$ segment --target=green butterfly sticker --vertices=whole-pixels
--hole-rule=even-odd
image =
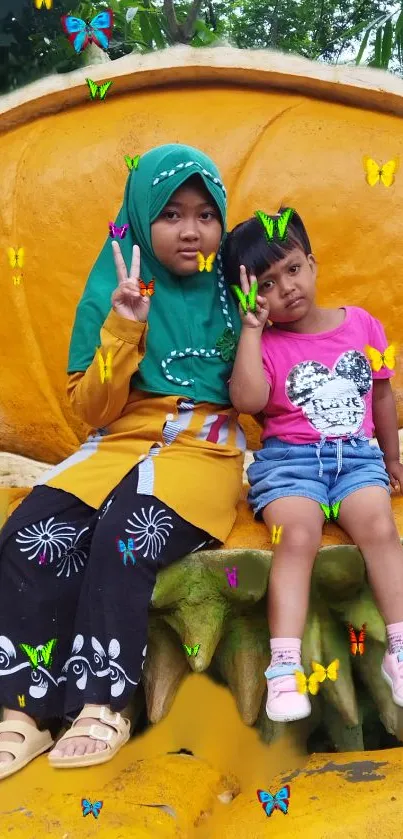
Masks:
[[[36,647],[32,647],[31,645],[23,643],[19,644],[20,649],[27,655],[32,665],[33,669],[37,669],[38,665],[42,662],[47,666],[51,666],[53,650],[57,642],[57,639],[51,639],[44,645],[39,645]]]
[[[200,644],[195,645],[194,647],[190,647],[185,644],[182,646],[184,646],[186,651],[189,656],[193,655],[196,656],[198,651],[200,647]]]
[[[100,85],[96,84],[95,82],[88,78],[85,79],[89,87],[91,100],[94,100],[98,95],[100,100],[104,100],[109,89],[113,83],[112,81],[108,81]]]
[[[341,501],[340,501],[330,507],[324,504],[319,504],[325,516],[327,522],[332,520],[336,522],[339,515],[340,505],[341,507]]]
[[[231,289],[237,298],[245,315],[246,313],[247,315],[248,309],[252,312],[256,312],[256,302],[258,294],[258,284],[256,280],[252,284],[249,293],[245,294],[239,287],[235,285],[231,285]]]
[[[272,218],[262,211],[256,211],[255,215],[262,224],[267,234],[269,240],[273,240],[277,227],[277,236],[282,241],[286,236],[288,224],[294,212],[293,208],[287,208],[280,216],[279,218]]]
[[[223,361],[227,362],[235,360],[236,350],[237,345],[235,335],[233,331],[229,328],[226,328],[223,333],[221,337],[217,341],[215,347],[220,353],[221,357]]]
[[[127,166],[130,171],[134,169],[137,170],[139,163],[140,159],[140,155],[137,155],[133,158],[125,154],[124,159],[125,161]]]

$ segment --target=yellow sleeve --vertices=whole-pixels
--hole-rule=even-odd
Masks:
[[[105,361],[110,351],[111,377],[102,383],[98,353],[95,353],[93,361],[86,371],[73,373],[68,376],[67,393],[75,413],[91,427],[96,428],[107,426],[119,417],[128,400],[132,375],[136,372],[145,354],[148,323],[134,322],[120,316],[112,309],[100,330],[101,342],[100,351]]]

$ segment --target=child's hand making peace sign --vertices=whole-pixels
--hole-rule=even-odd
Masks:
[[[240,305],[239,310],[243,326],[258,329],[263,329],[269,316],[269,304],[265,297],[258,295],[256,290],[257,282],[256,276],[252,274],[248,277],[245,265],[240,265],[240,282],[244,304],[247,309],[245,314],[242,303]],[[250,306],[252,285],[256,284],[255,289],[255,299],[254,312]]]
[[[132,261],[129,278],[124,259],[117,241],[112,241],[112,247],[118,282],[118,286],[113,293],[111,300],[112,306],[115,312],[122,317],[134,321],[146,323],[148,317],[150,302],[150,296],[141,296],[139,284],[140,264],[140,249],[138,245],[133,246]]]

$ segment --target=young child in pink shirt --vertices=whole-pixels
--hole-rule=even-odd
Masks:
[[[396,408],[389,380],[393,374],[393,346],[389,348],[381,322],[360,307],[322,308],[315,303],[316,264],[303,222],[296,212],[282,207],[276,217],[260,214],[240,224],[228,235],[224,253],[224,267],[227,281],[238,284],[242,330],[230,384],[232,405],[241,413],[264,414],[262,449],[254,453],[254,462],[247,471],[250,484],[249,499],[257,519],[263,519],[269,529],[283,525],[280,543],[274,545],[268,593],[268,620],[271,639],[271,662],[266,672],[268,691],[266,712],[273,721],[294,721],[310,715],[311,707],[307,694],[298,692],[295,671],[301,671],[301,641],[307,614],[313,563],[321,544],[323,523],[328,509],[362,552],[370,584],[387,628],[388,646],[381,672],[392,689],[394,703],[403,707],[403,550],[391,511],[389,480],[395,489],[403,491],[403,467],[400,463]],[[369,445],[375,431],[379,446]],[[253,295],[258,283],[256,304]]]

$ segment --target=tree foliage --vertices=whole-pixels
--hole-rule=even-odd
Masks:
[[[71,0],[72,6],[67,5],[68,0],[53,0],[53,9],[36,9],[33,0],[1,0],[0,19],[0,93],[4,93],[54,72],[65,73],[94,61],[94,54],[100,53],[99,60],[114,60],[128,53],[158,50],[177,43],[188,44],[199,48],[227,43],[242,49],[274,49],[303,56],[310,59],[332,64],[342,61],[359,62],[367,60],[369,64],[401,73],[403,48],[403,9],[373,0],[260,0],[151,0]],[[61,29],[60,17],[64,12],[88,19],[109,5],[115,11],[113,36],[106,55],[96,48],[89,48],[77,56]]]

